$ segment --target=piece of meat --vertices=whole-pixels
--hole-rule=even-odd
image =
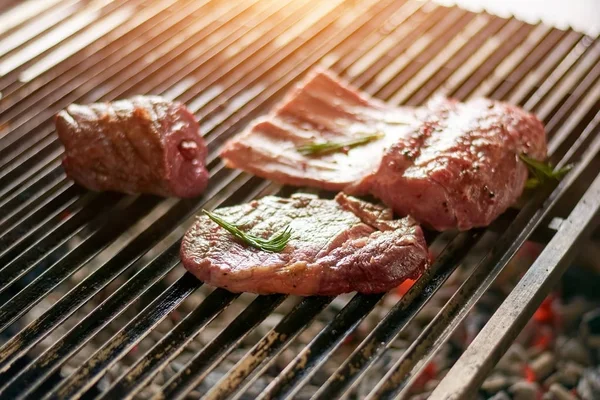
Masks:
[[[198,196],[207,187],[208,173],[204,165],[207,153],[205,144],[199,130],[199,125],[193,114],[182,104],[171,102],[156,96],[137,96],[130,99],[106,103],[98,103],[87,105],[71,105],[56,116],[56,127],[58,135],[65,148],[63,166],[68,176],[84,187],[96,191],[117,191],[127,193],[147,193],[161,196],[190,197]]]
[[[417,278],[429,264],[428,250],[421,228],[410,218],[393,220],[391,211],[339,193],[335,200],[325,200],[306,194],[297,194],[288,199],[270,196],[246,204],[220,209],[215,212],[224,219],[239,226],[244,232],[268,239],[289,226],[293,235],[281,253],[270,253],[244,244],[206,216],[200,216],[182,239],[181,258],[184,266],[202,281],[235,292],[252,292],[261,294],[278,293],[301,295],[335,295],[348,292],[377,293],[392,289],[408,278]]]
[[[339,191],[356,182],[377,168],[384,149],[394,143],[394,133],[399,134],[407,130],[402,120],[390,126],[382,121],[396,116],[389,113],[385,105],[340,83],[327,73],[321,71],[310,76],[304,83],[293,90],[271,114],[258,120],[247,129],[225,144],[220,154],[229,167],[239,168],[269,179],[291,185],[317,187],[333,191]],[[345,141],[379,131],[387,133],[384,138],[352,149],[345,153],[333,153],[316,157],[304,156],[295,149],[312,141]],[[412,114],[400,115],[401,119],[412,120]]]
[[[312,186],[335,191],[342,190],[352,194],[373,194],[401,215],[410,215],[435,230],[457,229],[463,230],[488,225],[521,196],[527,177],[527,168],[518,157],[522,153],[541,161],[546,157],[546,138],[543,126],[537,118],[517,107],[497,101],[478,99],[464,103],[437,97],[423,107],[394,107],[378,101],[340,81],[330,73],[320,70],[309,75],[307,80],[294,89],[275,110],[226,143],[221,152],[226,164],[284,184]],[[318,155],[303,155],[296,148],[314,142],[344,142],[375,133],[383,134],[383,138],[340,152]]]

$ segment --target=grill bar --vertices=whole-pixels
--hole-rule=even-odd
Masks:
[[[266,368],[268,362],[272,360],[303,330],[307,327],[307,321],[310,321],[332,301],[331,297],[322,296],[305,298],[289,313],[284,317],[278,325],[271,330],[250,350],[245,358],[239,361],[219,383],[203,397],[207,399],[223,398],[230,395],[237,399]],[[164,386],[161,392],[155,397],[160,398],[168,398],[181,399],[199,382],[201,375],[190,381],[188,377],[179,374]],[[200,354],[192,360],[199,365],[201,361]],[[245,386],[240,386],[245,378],[249,380]]]
[[[345,389],[351,389],[348,385],[353,383],[358,373],[362,373],[377,359],[382,355],[385,349],[397,335],[401,331],[399,330],[393,335],[388,335],[390,327],[382,323],[373,331],[371,336],[367,338],[344,364],[327,382],[316,397],[324,399],[334,397],[342,393],[341,391]],[[397,308],[393,308],[386,318],[389,318],[390,325],[394,325],[392,321],[396,321],[402,316],[401,310]],[[450,313],[447,308],[438,315],[438,319],[443,322]],[[439,337],[434,334],[426,337],[429,340]],[[379,338],[376,333],[380,329],[384,332]],[[469,308],[465,308],[464,303],[460,305],[465,311],[465,315]],[[527,222],[529,218],[522,218],[522,222]],[[520,232],[520,228],[514,228],[514,232]],[[499,254],[503,252],[499,250],[492,250]],[[387,336],[385,340],[380,340],[382,336]],[[512,239],[508,239],[507,244],[511,243]],[[460,306],[458,301],[456,307]],[[408,355],[404,357],[408,360]]]
[[[484,259],[475,269],[473,273],[409,348],[390,370],[382,380],[379,387],[374,389],[372,398],[392,398],[402,386],[403,380],[410,369],[414,367],[414,361],[418,359],[422,368],[426,365],[425,361],[431,358],[441,345],[435,341],[448,338],[491,284],[533,231],[548,214],[552,207],[574,182],[576,178],[596,155],[600,150],[600,139],[585,152],[578,166],[569,177],[563,180],[552,194],[541,192],[520,212],[504,234],[499,238],[495,257]],[[564,165],[574,160],[561,161],[560,165]],[[416,373],[410,377],[416,380]]]
[[[364,315],[363,314],[363,316],[364,316]],[[189,368],[188,367],[188,369],[189,369]]]
[[[59,367],[53,360],[72,355],[83,346],[82,341],[106,325],[137,298],[174,267],[178,262],[179,243],[178,241],[150,263],[148,267],[140,271],[131,278],[111,296],[96,308],[92,314],[94,318],[87,318],[63,337],[36,360],[35,364],[29,366],[10,381],[1,389],[0,393],[4,396],[12,397],[23,396],[22,391],[28,389],[30,393],[39,386],[40,381],[46,379],[54,373]],[[33,386],[37,380],[38,385]]]
[[[45,148],[48,149],[53,150],[51,158],[56,158],[60,153],[58,148],[58,144],[57,140],[53,137],[51,142],[51,146]],[[39,122],[47,121],[49,116],[53,115],[57,110],[61,108],[68,103],[68,100],[76,101],[76,98],[67,98],[62,101],[66,100],[67,102],[61,102],[61,107],[56,108],[43,118]],[[143,56],[148,54],[149,51],[156,50],[160,50],[160,48],[146,47],[143,53],[137,54],[138,58],[137,59],[143,61]],[[94,87],[98,85],[101,81],[97,80],[93,80],[88,83],[92,84],[87,88],[91,90]],[[51,129],[47,129],[42,134],[47,135],[53,131]],[[109,69],[109,73],[111,72],[116,73],[117,71]],[[199,36],[198,40],[200,40],[204,37],[201,35],[197,35]],[[36,148],[32,150],[37,152],[41,149]],[[123,82],[127,82],[126,77],[123,77]],[[30,160],[30,162],[37,161],[35,158]],[[127,74],[121,73],[120,72],[119,76]],[[127,67],[128,65],[127,63],[122,67]],[[83,85],[81,89],[83,89],[87,86]],[[31,135],[25,138],[31,139]],[[199,23],[195,25],[204,26]],[[135,70],[137,68],[133,68],[132,69],[130,65],[131,70]],[[25,157],[31,154],[24,154]],[[199,21],[202,22],[209,22],[207,21]],[[99,64],[102,65],[102,63]]]
[[[303,359],[302,361],[304,361]],[[298,359],[297,358],[297,360],[298,360]]]
[[[263,392],[258,399],[277,398],[292,398],[296,395],[300,385],[307,382],[319,366],[324,362],[327,355],[339,346],[342,342],[372,310],[383,296],[379,294],[374,295],[357,295],[337,314],[333,321],[326,326],[301,353],[297,356]]]
[[[135,263],[147,250],[148,246],[158,242],[164,235],[164,231],[172,225],[172,218],[183,211],[185,217],[194,213],[188,209],[181,210],[176,207],[152,225],[151,229],[146,231],[135,239],[116,256],[102,266],[75,287],[40,318],[31,324],[3,346],[0,352],[0,367],[12,363],[66,318],[120,274]],[[73,335],[69,342],[71,346],[88,339],[98,330],[127,306],[148,288],[148,282],[154,282],[166,274],[177,263],[179,242],[175,242],[165,253],[165,258],[149,263],[143,273],[139,273],[130,279],[121,290],[114,293],[107,301],[106,307],[98,307],[86,320],[90,325],[83,324],[78,330],[72,331]],[[234,195],[222,187],[213,188],[212,197],[220,193],[226,193],[222,197]],[[48,352],[48,357],[37,360],[41,364],[46,364],[45,359],[55,359],[52,352]],[[167,269],[160,269],[163,264]],[[102,312],[109,312],[108,316]],[[216,201],[215,206],[220,205]],[[59,351],[58,345],[55,351]],[[211,191],[206,194],[211,195]]]
[[[105,225],[97,231],[96,235],[90,236],[90,240],[83,242],[78,248],[64,256],[57,262],[32,282],[9,302],[0,306],[0,330],[5,328],[18,317],[22,315],[40,300],[41,295],[48,292],[81,266],[85,262],[110,244],[114,237],[115,233],[119,234],[136,221],[147,214],[156,204],[156,200],[150,201],[145,199],[133,202],[125,210],[115,210],[106,216],[96,218],[92,226],[108,220],[109,224]],[[3,278],[6,277],[12,281],[4,284],[12,284],[13,278],[21,276],[29,270],[36,267],[36,263],[24,269],[22,264],[15,263],[7,266],[1,270]]]
[[[74,35],[89,41],[83,51],[64,43],[52,46],[0,80],[7,111],[0,116],[0,178],[0,230],[6,233],[0,241],[0,260],[8,262],[9,279],[0,285],[0,318],[5,329],[52,290],[118,238],[132,224],[162,206],[169,209],[89,275],[49,309],[0,348],[2,395],[23,398],[81,395],[201,284],[187,273],[163,292],[161,279],[178,264],[178,239],[167,235],[180,225],[188,225],[197,209],[237,203],[261,194],[292,191],[236,171],[229,171],[216,159],[216,148],[282,95],[310,66],[319,63],[345,75],[372,95],[415,106],[436,92],[461,97],[490,93],[494,98],[509,98],[544,116],[552,138],[551,150],[561,165],[586,149],[579,168],[567,178],[573,184],[596,151],[596,142],[588,143],[599,122],[593,116],[600,103],[599,42],[571,31],[558,30],[416,2],[374,2],[359,12],[349,1],[335,9],[328,4],[315,10],[298,0],[274,4],[249,0],[241,6],[222,8],[209,1],[172,2],[164,0],[142,9],[137,18],[95,39],[87,33],[91,27],[110,27],[101,22],[124,14],[123,7],[103,8],[102,16]],[[87,194],[64,179],[58,161],[61,151],[48,119],[68,103],[129,95],[138,92],[162,93],[187,103],[203,122],[209,147],[210,188],[200,200],[170,202],[146,197],[131,199],[116,194],[112,205],[101,201],[108,195]],[[347,393],[433,295],[485,231],[479,230],[458,234],[441,253],[431,272],[421,278],[314,397]],[[305,298],[206,394],[205,398],[241,397],[287,347],[333,299]],[[274,381],[262,397],[293,397],[334,353],[342,341],[375,306],[380,296],[356,296],[327,324]],[[218,289],[115,382],[103,398],[134,396],[237,296]],[[185,398],[286,296],[260,296],[163,387],[157,398]],[[47,379],[101,330],[145,294],[162,293],[75,372],[57,385]],[[90,314],[24,369],[19,366],[29,351],[117,277],[131,269],[135,274]],[[488,264],[489,275],[480,271],[472,295],[461,299],[459,314],[437,327],[447,336],[503,268],[502,262]],[[413,378],[437,349],[434,345],[414,359],[402,357],[393,368],[410,372],[384,391],[371,393],[375,398],[409,389]],[[559,185],[539,211],[532,204],[542,205],[543,197],[536,197],[513,218],[514,213],[505,215],[497,225],[509,225],[505,238],[528,215],[545,216],[568,187]],[[116,219],[137,209],[140,214],[123,223],[122,229],[108,234],[112,221],[98,222],[107,212]],[[484,259],[510,260],[511,254],[494,253],[503,248],[497,244]],[[149,31],[157,36],[138,48],[132,44]],[[354,360],[360,361],[352,376],[339,373]],[[70,250],[67,246],[69,236],[85,239]],[[36,278],[10,300],[28,275]],[[41,60],[57,61],[50,69],[39,67]],[[125,56],[118,50],[125,42],[133,50]],[[25,42],[6,53],[10,56],[28,46]],[[369,344],[373,345],[370,354],[357,355]],[[19,28],[0,35],[0,42],[16,32]],[[142,256],[157,253],[152,262],[143,261]],[[124,7],[146,3],[129,1]],[[186,15],[191,8],[203,13]],[[384,342],[371,342],[378,334]],[[36,78],[27,83],[27,73]]]
[[[118,355],[126,352],[134,346],[143,334],[155,326],[173,309],[198,288],[203,284],[190,274],[186,273],[167,289],[154,301],[150,304],[133,320],[111,339],[107,345],[97,351],[86,363],[86,368],[80,368],[44,398],[51,399],[63,399],[81,395],[95,383],[100,378],[103,371],[116,361]],[[221,311],[227,303],[231,302],[236,295],[229,293],[222,293],[218,292],[213,296],[208,298],[205,302],[207,307],[211,306],[211,302],[216,301],[212,309],[208,310],[209,314],[216,314]]]
[[[9,155],[18,154],[24,148],[37,140],[45,138],[52,133],[52,128],[47,126],[40,133],[24,135],[29,131],[36,128],[53,116],[56,111],[72,102],[101,100],[102,96],[83,96],[79,94],[94,90],[98,93],[98,87],[117,89],[119,86],[123,92],[134,84],[129,79],[135,70],[139,73],[136,79],[142,79],[158,68],[158,64],[150,64],[148,57],[154,51],[164,54],[176,51],[182,52],[191,48],[224,27],[228,23],[233,23],[238,18],[248,17],[248,5],[243,4],[235,10],[231,7],[218,13],[206,12],[202,4],[196,9],[192,8],[187,18],[174,19],[172,23],[161,25],[162,31],[157,37],[141,46],[136,46],[147,32],[143,31],[132,38],[132,42],[121,49],[130,53],[125,57],[119,57],[118,48],[109,48],[113,51],[103,59],[92,58],[95,64],[89,65],[89,60],[84,60],[81,64],[66,70],[64,75],[60,75],[47,86],[59,85],[55,91],[42,92],[43,96],[34,104],[38,107],[42,107],[48,111],[33,118],[27,114],[12,124],[11,136],[17,136],[10,142]],[[177,27],[184,28],[183,44],[168,37],[177,31]],[[204,18],[198,20],[192,18],[199,12],[205,12]],[[26,154],[31,155],[40,150],[39,145]],[[226,19],[215,25],[211,20],[220,18]],[[65,82],[64,76],[76,75]],[[80,89],[74,92],[71,85],[76,85]],[[159,58],[162,66],[167,60]],[[56,138],[52,137],[51,143],[57,143]],[[15,148],[18,143],[21,147]],[[56,150],[56,146],[50,149]]]
[[[573,258],[577,244],[588,236],[592,229],[597,226],[600,209],[600,176],[598,176],[584,195],[570,215],[563,223],[556,234],[516,287],[509,295],[464,354],[460,358],[432,395],[433,399],[447,399],[450,392],[454,398],[472,395],[485,378],[484,373],[492,368],[499,359],[502,353],[516,337],[518,333],[525,325],[566,268],[569,260]],[[508,329],[518,325],[519,329]],[[455,384],[460,381],[460,385]]]
[[[116,398],[121,398],[134,395],[146,385],[150,380],[167,362],[181,351],[186,341],[189,342],[209,321],[203,310],[207,301],[206,299],[198,308],[191,313],[166,337],[154,347],[122,376],[102,397],[107,399]],[[207,347],[200,359],[206,364],[218,356],[222,358],[228,354],[223,349],[233,349],[232,345],[238,343],[247,333],[261,322],[278,306],[286,299],[284,295],[271,295],[269,296],[259,296],[211,343],[213,351]],[[226,292],[218,296],[216,300],[222,303],[222,299],[235,296]],[[198,367],[193,370],[197,373]],[[164,354],[169,354],[167,359]],[[176,349],[170,353],[171,349]]]
[[[18,240],[4,251],[0,257],[0,264],[5,265],[0,271],[2,273],[2,278],[0,278],[0,292],[4,291],[10,282],[23,275],[28,271],[23,267],[32,266],[39,255],[56,249],[59,245],[64,243],[82,230],[82,225],[87,221],[91,220],[96,212],[100,212],[107,211],[111,203],[119,198],[111,194],[106,196],[102,196],[91,201],[91,195],[85,198],[89,206],[82,209],[82,212],[70,218],[64,224],[56,223],[57,230],[53,236],[45,235],[41,237],[31,236]],[[17,239],[20,232],[17,230],[10,233],[15,235]],[[97,219],[96,225],[102,221]],[[58,221],[63,217],[60,215]]]

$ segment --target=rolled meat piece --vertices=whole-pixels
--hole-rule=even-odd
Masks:
[[[205,165],[207,150],[199,129],[199,125],[193,114],[182,103],[172,102],[157,96],[137,96],[132,98],[108,103],[96,103],[88,105],[71,105],[57,115],[55,120],[58,136],[65,148],[65,153],[62,163],[67,175],[79,184],[93,191],[117,191],[131,194],[142,193],[185,198],[199,196],[207,186],[208,174]]]

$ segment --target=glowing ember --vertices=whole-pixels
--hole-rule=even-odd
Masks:
[[[411,279],[407,279],[395,289],[398,295],[402,296],[407,293],[410,288],[412,287],[415,282],[416,281]]]

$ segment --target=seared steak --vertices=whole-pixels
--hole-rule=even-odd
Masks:
[[[521,196],[527,177],[527,167],[518,159],[521,153],[540,161],[546,157],[546,139],[543,126],[537,118],[517,107],[492,100],[478,99],[463,103],[437,97],[423,107],[392,107],[361,93],[324,71],[317,71],[295,89],[270,115],[257,121],[226,144],[220,153],[229,165],[284,184],[313,186],[330,190],[343,190],[351,194],[373,194],[401,215],[410,215],[426,225],[438,230],[457,228],[461,230],[488,225]],[[306,155],[298,151],[299,147],[318,142],[345,142],[376,133],[384,134],[382,138],[344,151],[326,154]]]
[[[416,278],[428,266],[429,260],[427,247],[420,227],[410,218],[392,220],[392,211],[340,194],[333,200],[320,199],[313,195],[297,194],[288,199],[270,196],[246,204],[217,210],[215,214],[238,226],[245,232],[259,237],[268,238],[289,226],[293,235],[282,252],[273,253],[247,246],[206,216],[200,216],[182,240],[181,258],[185,267],[202,281],[234,292],[281,293],[300,295],[334,295],[354,291],[365,293],[384,292],[398,285],[408,278]]]
[[[199,195],[207,185],[208,173],[204,166],[207,150],[194,115],[188,111],[184,105],[171,102],[156,96],[137,96],[127,100],[87,105],[71,105],[56,116],[57,133],[65,148],[63,165],[68,176],[86,188],[97,191],[118,191],[128,193],[147,193],[161,196],[192,197]]]

